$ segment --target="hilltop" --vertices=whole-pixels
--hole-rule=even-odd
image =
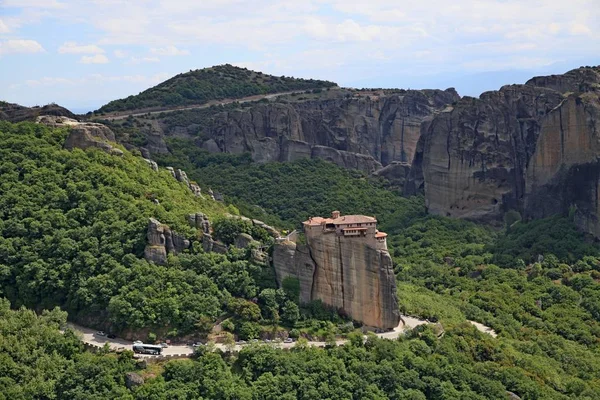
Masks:
[[[112,101],[100,108],[97,112],[111,112],[144,109],[155,107],[168,107],[203,104],[211,100],[232,99],[249,96],[298,90],[304,90],[337,86],[334,82],[310,79],[303,79],[283,76],[279,77],[226,64],[218,66],[191,71],[177,75],[166,81],[137,95]]]

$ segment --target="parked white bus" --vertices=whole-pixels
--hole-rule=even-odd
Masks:
[[[147,354],[156,355],[160,355],[162,351],[162,347],[157,345],[153,345],[140,343],[137,343],[133,345],[133,349],[134,353]]]

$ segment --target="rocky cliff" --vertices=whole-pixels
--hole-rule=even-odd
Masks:
[[[445,90],[401,91],[394,94],[385,94],[377,92],[347,94],[332,98],[298,102],[261,104],[247,109],[224,112],[215,116],[215,120],[201,145],[206,149],[213,152],[239,153],[250,152],[256,162],[281,161],[291,161],[303,157],[325,159],[343,167],[372,172],[394,161],[411,163],[421,131],[421,123],[431,117],[440,108],[459,99],[458,94],[452,89]]]
[[[10,122],[35,121],[40,116],[49,116],[66,117],[74,120],[77,117],[71,112],[65,108],[55,104],[50,104],[43,106],[27,107],[16,104],[4,102],[0,102],[0,120],[6,120]]]
[[[387,251],[376,249],[367,245],[357,238],[346,238],[331,234],[313,238],[305,245],[286,240],[274,245],[273,262],[279,284],[288,276],[296,277],[300,283],[300,299],[304,303],[319,299],[326,305],[330,306],[368,326],[386,329],[395,328],[399,322],[399,314],[396,293],[396,284],[391,257]]]
[[[592,195],[595,185],[590,165],[599,156],[596,135],[600,68],[579,68],[564,75],[533,78],[524,85],[508,85],[497,91],[487,92],[477,98],[463,98],[455,104],[448,106],[431,120],[424,123],[407,184],[407,194],[423,190],[430,213],[483,221],[499,220],[507,209],[515,209],[530,217],[540,217],[563,212],[575,205],[579,211],[579,225],[593,232],[596,199]]]
[[[573,209],[576,224],[583,230],[600,238],[600,138],[598,130],[600,126],[600,96],[598,92],[588,92],[580,94],[571,94],[541,121],[541,130],[537,143],[537,149],[527,169],[525,213],[528,217],[541,218],[556,214],[566,213]]]

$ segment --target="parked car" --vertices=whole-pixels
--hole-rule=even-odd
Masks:
[[[196,342],[192,344],[192,347],[199,347],[204,346],[204,344],[200,342]]]
[[[258,339],[252,339],[251,342],[253,343],[257,343],[258,341]]]
[[[97,331],[95,334],[95,335],[100,336],[106,336],[106,333],[103,331]]]
[[[241,345],[246,344],[246,341],[244,340],[240,340],[236,342],[237,345]]]
[[[107,338],[112,339],[116,338],[116,335],[112,333],[109,333],[107,336]]]
[[[165,342],[161,343],[158,345],[161,346],[163,348],[167,348],[170,346]]]
[[[266,343],[270,343],[273,341],[270,339],[265,339],[264,342]]]
[[[293,343],[294,341],[294,339],[292,338],[286,338],[284,341],[284,343]]]
[[[134,344],[143,344],[143,342],[139,340],[137,340],[132,343]]]

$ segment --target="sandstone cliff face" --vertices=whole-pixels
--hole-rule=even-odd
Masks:
[[[291,161],[301,158],[325,159],[343,167],[371,172],[394,161],[411,162],[421,133],[421,123],[432,116],[436,110],[460,98],[453,89],[443,90],[405,91],[399,94],[354,98],[339,98],[324,100],[316,100],[286,104],[280,103],[261,104],[246,110],[237,110],[218,114],[202,145],[206,149],[213,152],[243,153],[249,151],[256,162],[281,161]]]
[[[396,327],[400,321],[396,293],[396,284],[391,257],[387,251],[373,248],[365,244],[361,239],[340,237],[334,234],[329,234],[310,239],[306,246],[288,241],[279,242],[274,247],[273,262],[279,284],[288,276],[297,277],[300,282],[300,295],[302,303],[320,299],[324,304],[337,309],[368,326],[387,329]]]
[[[509,85],[499,90],[482,94],[479,99],[465,97],[453,106],[449,106],[429,123],[423,125],[423,133],[411,173],[412,191],[420,187],[424,188],[428,210],[434,214],[478,220],[500,219],[506,208],[519,208],[523,204],[525,188],[525,172],[528,161],[535,151],[536,141],[540,131],[540,119],[562,101],[562,95],[554,90],[527,85]]]
[[[423,190],[430,213],[482,221],[498,221],[509,208],[523,212],[526,218],[539,218],[561,213],[565,214],[574,206],[577,225],[600,238],[599,208],[597,192],[600,149],[597,133],[600,89],[600,67],[577,69],[562,75],[533,78],[524,85],[512,85],[481,95],[479,99],[463,98],[453,106],[449,106],[430,121],[424,123],[406,188],[408,194]]]
[[[572,206],[575,211],[575,221],[580,228],[600,238],[600,138],[598,130],[600,126],[600,93],[589,92],[578,95],[571,95],[541,121],[541,131],[537,144],[537,148],[527,170],[527,198],[524,211],[528,217],[541,218],[556,214],[567,213]]]

